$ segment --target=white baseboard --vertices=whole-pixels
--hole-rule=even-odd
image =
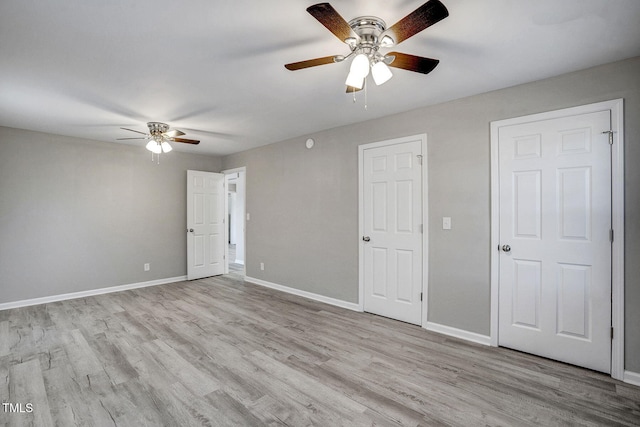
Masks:
[[[83,291],[44,297],[5,303],[0,303],[0,311],[5,310],[54,302],[80,298],[110,293],[141,288],[160,285],[183,281],[187,280],[187,276],[180,276],[178,277],[168,278],[136,283]]]
[[[305,291],[297,289],[250,277],[245,277],[245,281],[258,285],[302,297],[351,310],[361,312],[363,311],[359,304],[353,303]]]
[[[640,373],[638,373],[630,371],[624,371],[624,377],[623,382],[631,384],[640,387]]]
[[[490,337],[472,332],[451,327],[431,322],[427,322],[425,329],[435,332],[458,338],[480,344],[490,346]]]

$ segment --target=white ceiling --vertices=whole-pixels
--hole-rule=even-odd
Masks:
[[[356,103],[344,92],[348,63],[331,64],[293,72],[284,69],[285,63],[350,52],[348,48],[304,10],[317,1],[283,0],[184,1],[158,0],[66,0],[62,1],[8,0],[0,1],[0,125],[116,143],[115,138],[136,136],[118,128],[122,126],[146,131],[146,121],[162,121],[187,132],[186,138],[202,139],[201,145],[172,144],[179,151],[223,155],[334,127],[354,123],[640,55],[640,0],[443,0],[451,16],[392,49],[401,52],[440,59],[440,65],[428,76],[394,68],[394,78],[382,86],[369,85],[366,111],[362,91]],[[422,4],[424,0],[332,0],[331,5],[347,20],[364,15],[379,16],[390,26]]]

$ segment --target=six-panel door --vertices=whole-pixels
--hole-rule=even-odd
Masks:
[[[503,127],[499,129],[500,223],[499,345],[508,347],[605,372],[610,372],[611,278],[611,191],[610,148],[607,135],[602,133],[610,128],[610,111],[599,112]]]
[[[195,171],[187,171],[187,275],[189,280],[217,275],[224,274],[225,235],[224,208],[224,200],[226,196],[224,186],[224,174]]]
[[[421,324],[422,260],[422,174],[420,162],[421,148],[421,139],[375,148],[364,149],[363,179],[364,239],[370,239],[364,242],[364,310],[373,313],[415,324]]]

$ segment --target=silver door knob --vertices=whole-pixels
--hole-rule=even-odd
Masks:
[[[511,247],[508,245],[504,245],[503,244],[502,249],[505,252],[509,252],[511,251]]]
[[[368,236],[363,236],[362,239],[363,241],[368,242],[370,241],[370,237]]]

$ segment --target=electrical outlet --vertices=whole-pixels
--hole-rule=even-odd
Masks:
[[[144,266],[144,271],[150,271],[150,263],[145,263]]]
[[[260,262],[260,270],[263,271],[264,271],[265,268],[264,263],[264,262]]]

